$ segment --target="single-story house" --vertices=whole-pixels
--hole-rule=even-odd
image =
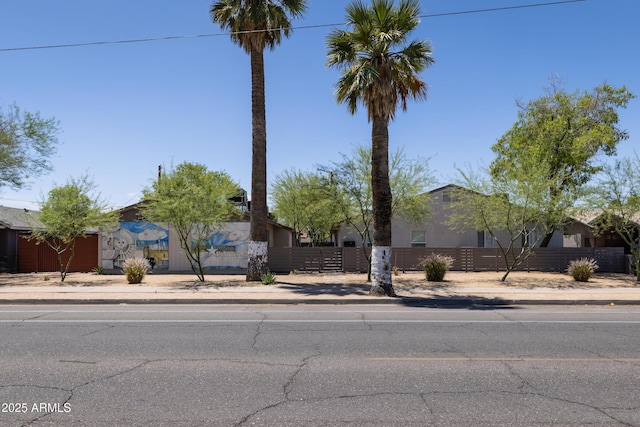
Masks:
[[[180,240],[175,230],[165,224],[156,224],[142,220],[138,203],[120,209],[120,222],[111,228],[107,227],[101,229],[100,264],[105,270],[120,269],[125,259],[133,257],[144,257],[150,260],[154,269],[170,271],[191,271],[191,266],[187,257],[180,245]],[[203,258],[203,265],[205,269],[213,271],[238,272],[246,270],[248,259],[248,248],[250,225],[250,213],[245,211],[238,220],[225,223],[206,239],[206,253]],[[292,247],[294,240],[293,229],[268,219],[268,247]]]
[[[40,226],[38,219],[39,212],[26,209],[22,209],[0,206],[0,272],[7,272],[11,273],[50,272],[59,271],[59,265],[56,253],[47,244],[39,244],[34,240],[28,239],[33,229]],[[76,243],[76,252],[68,272],[88,272],[98,265],[98,230],[87,232],[84,238],[77,238]]]
[[[630,247],[614,229],[606,230],[596,234],[596,226],[602,215],[602,212],[594,210],[581,212],[576,214],[571,217],[571,222],[565,227],[564,242],[564,247],[624,247],[626,253],[630,253]],[[640,217],[633,218],[632,223],[638,229],[640,229]]]

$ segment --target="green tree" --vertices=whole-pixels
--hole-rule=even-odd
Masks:
[[[23,112],[15,105],[11,105],[4,111],[0,106],[0,187],[5,186],[15,189],[27,187],[29,180],[53,170],[48,158],[55,154],[58,143],[59,124],[54,118],[44,119],[37,113]]]
[[[418,0],[401,0],[397,7],[392,0],[373,0],[369,7],[361,1],[357,0],[347,6],[347,24],[351,30],[334,30],[328,38],[328,66],[338,68],[342,74],[336,85],[336,97],[338,102],[346,104],[350,113],[354,114],[360,102],[368,110],[368,118],[372,125],[372,198],[373,221],[372,276],[371,295],[394,296],[391,271],[391,232],[392,198],[389,174],[388,146],[389,142],[388,125],[394,118],[398,105],[406,111],[408,100],[426,98],[427,85],[417,75],[434,62],[430,43],[426,41],[414,41],[407,43],[407,36],[419,23],[420,8]]]
[[[357,146],[349,156],[342,153],[342,160],[321,168],[329,174],[331,182],[331,193],[334,204],[339,207],[346,223],[357,232],[363,243],[363,253],[368,262],[368,281],[371,281],[371,258],[366,248],[366,243],[372,241],[371,236],[373,221],[373,210],[372,169],[371,165],[372,147]],[[427,190],[435,184],[435,179],[428,165],[428,160],[418,157],[410,160],[401,147],[391,154],[389,171],[391,191],[393,195],[392,204],[392,217],[401,217],[410,222],[417,223],[423,220],[429,215],[428,198]]]
[[[505,281],[510,273],[526,260],[532,253],[532,248],[536,247],[547,233],[545,212],[544,207],[549,203],[544,190],[548,185],[544,174],[535,169],[528,169],[526,178],[516,182],[492,176],[486,171],[482,172],[472,170],[466,171],[459,170],[460,178],[458,179],[459,189],[453,192],[450,205],[449,226],[455,230],[468,230],[469,228],[488,233],[499,250],[504,262],[505,273],[500,280]]]
[[[38,218],[40,225],[35,228],[30,237],[40,243],[45,243],[56,252],[61,274],[61,282],[65,279],[75,255],[75,245],[78,238],[84,238],[88,231],[117,221],[117,214],[113,212],[107,212],[107,206],[98,196],[93,194],[94,184],[87,176],[76,179],[71,178],[66,185],[53,188],[49,191],[47,199],[41,203],[41,209]]]
[[[628,133],[618,127],[618,108],[625,108],[630,99],[634,97],[625,87],[616,88],[604,83],[591,91],[568,93],[552,80],[551,85],[543,96],[524,105],[519,103],[518,121],[498,141],[492,148],[497,156],[490,166],[492,175],[504,177],[516,183],[529,175],[522,170],[540,164],[545,166],[548,188],[543,189],[548,195],[548,205],[543,208],[547,214],[547,233],[540,246],[547,246],[555,230],[561,228],[570,208],[579,197],[584,185],[601,169],[596,163],[598,154],[613,155],[619,142],[628,138]]]
[[[344,221],[340,208],[334,202],[331,192],[331,185],[326,179],[315,173],[304,172],[291,169],[278,175],[271,187],[271,198],[274,206],[273,213],[279,221],[295,230],[296,238],[296,246],[300,246],[300,234],[306,232],[310,239],[313,246],[318,245],[326,241],[334,230]]]
[[[222,223],[240,215],[240,211],[230,199],[237,196],[241,191],[239,186],[224,172],[210,171],[204,165],[185,162],[168,172],[164,172],[152,186],[143,191],[144,204],[142,206],[142,212],[145,219],[154,222],[170,224],[175,230],[193,271],[200,281],[205,281],[202,256],[208,253],[208,239],[219,228]]]
[[[633,158],[625,158],[618,160],[613,164],[605,165],[600,178],[590,190],[582,208],[601,213],[595,221],[596,233],[613,230],[620,236],[629,247],[635,261],[635,270],[637,279],[640,283],[640,159],[637,155]]]
[[[267,260],[268,242],[267,226],[268,210],[267,204],[266,129],[264,69],[264,60],[263,53],[266,48],[273,50],[281,41],[283,36],[288,38],[292,31],[291,18],[300,18],[306,10],[306,0],[216,0],[210,9],[211,19],[223,28],[231,31],[230,38],[250,55],[252,97],[252,171],[251,194],[251,221],[248,264],[246,281],[259,281],[268,270]]]

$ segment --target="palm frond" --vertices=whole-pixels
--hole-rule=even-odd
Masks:
[[[288,38],[293,31],[291,20],[302,16],[306,9],[306,0],[217,0],[210,9],[210,15],[212,20],[220,25],[222,29],[230,31],[232,40],[248,52],[255,50],[273,49],[281,43],[283,37]]]
[[[417,75],[434,63],[431,45],[428,41],[416,41],[406,44],[407,36],[419,23],[419,2],[415,0],[402,0],[397,7],[392,0],[373,0],[372,5],[366,5],[360,0],[356,0],[347,7],[347,16],[348,30],[334,30],[327,39],[328,54],[327,65],[341,70],[341,77],[336,85],[336,98],[338,102],[345,103],[352,114],[356,112],[358,104],[362,103],[368,110],[370,121],[375,115],[388,120],[393,119],[398,106],[405,110],[409,99],[422,99],[426,97],[427,87]]]

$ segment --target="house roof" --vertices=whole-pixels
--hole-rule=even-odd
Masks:
[[[276,227],[293,231],[294,229],[288,226],[282,224],[276,221],[269,215],[267,219],[267,223]],[[250,212],[248,211],[244,211],[242,215],[242,221],[249,222],[250,222]]]
[[[140,205],[145,201],[141,201],[136,203],[123,207],[117,210],[122,214],[124,212],[133,210],[134,211],[139,210]],[[245,210],[241,212],[238,218],[229,222],[237,221],[246,222],[250,222],[250,212]],[[292,228],[279,223],[269,216],[267,219],[268,224],[281,228],[286,229],[293,230]]]
[[[32,230],[33,228],[41,226],[41,223],[37,220],[39,212],[26,209],[5,207],[6,206],[0,206],[0,228],[15,230]]]
[[[0,229],[7,229],[19,231],[30,231],[34,229],[40,229],[45,227],[39,220],[40,212],[26,209],[0,206]],[[85,234],[98,234],[98,229],[94,227],[87,229]]]
[[[602,214],[602,210],[583,210],[572,213],[569,217],[570,219],[576,222],[580,223],[589,227],[593,227],[593,222]]]
[[[585,211],[580,211],[573,214],[569,217],[573,220],[580,223],[593,228],[597,219],[603,214],[603,210],[583,210]],[[640,227],[640,213],[637,213],[630,218],[629,221],[639,227]]]
[[[446,189],[463,190],[468,191],[472,191],[456,184],[450,183],[449,184],[441,186],[432,190],[428,191],[429,194],[433,193]]]

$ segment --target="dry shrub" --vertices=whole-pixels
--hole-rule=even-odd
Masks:
[[[129,284],[137,284],[141,283],[145,275],[150,268],[149,261],[145,258],[138,258],[129,258],[124,261],[123,266],[123,270]]]
[[[585,282],[589,281],[591,276],[599,267],[597,263],[594,259],[588,258],[582,258],[578,260],[574,260],[570,261],[567,271],[572,276],[575,281]]]
[[[446,255],[433,253],[421,260],[419,264],[424,267],[427,281],[442,282],[446,273],[450,269],[455,259]]]

